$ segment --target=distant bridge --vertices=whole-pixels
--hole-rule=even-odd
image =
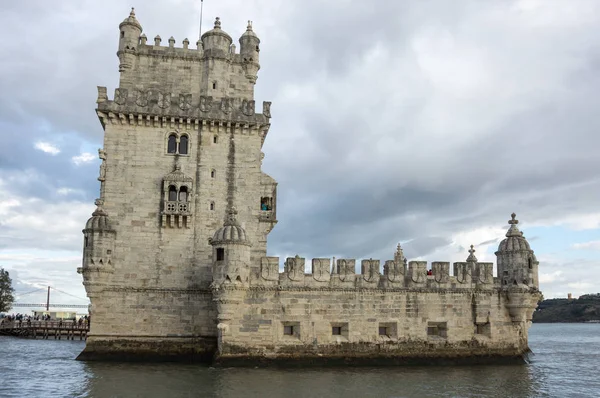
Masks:
[[[47,289],[47,298],[45,303],[25,303],[17,302],[12,304],[12,308],[38,308],[42,307],[49,311],[50,308],[83,308],[87,309],[90,304],[60,304],[50,303],[50,294],[51,290],[73,297],[77,299],[87,301],[87,299],[75,296],[50,286],[48,286]],[[46,288],[39,288],[32,291],[18,295],[22,296],[34,293],[45,290]]]

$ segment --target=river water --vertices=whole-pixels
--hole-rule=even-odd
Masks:
[[[272,369],[217,369],[199,365],[80,362],[73,360],[83,348],[85,342],[75,341],[36,340],[0,337],[0,397],[247,397],[332,397],[600,397],[600,324],[534,324],[530,331],[530,346],[535,354],[527,365],[363,368],[336,368],[280,370]]]

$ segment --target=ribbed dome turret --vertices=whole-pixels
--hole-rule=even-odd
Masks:
[[[506,239],[502,240],[498,248],[498,252],[515,251],[530,251],[531,249],[529,244],[523,235],[523,233],[518,229],[517,225],[519,221],[515,219],[517,214],[513,213],[511,215],[511,220],[509,221],[510,227],[506,234]]]
[[[218,16],[215,21],[214,28],[209,31],[204,33],[201,37],[202,42],[204,51],[207,52],[207,55],[220,56],[224,56],[229,53],[229,49],[232,43],[232,38],[226,32],[221,29],[221,22]]]
[[[142,27],[138,20],[136,19],[135,15],[134,8],[132,8],[130,13],[129,16],[125,19],[123,21],[119,26],[120,30],[124,25],[132,25],[136,27],[141,31]]]
[[[252,21],[248,21],[247,29],[246,30],[242,35],[240,38],[240,42],[243,38],[251,37],[254,38],[260,42],[257,35],[256,34],[253,30],[252,25]]]
[[[214,235],[211,242],[212,246],[227,243],[233,243],[237,244],[250,245],[247,239],[245,230],[241,226],[238,222],[236,218],[237,212],[235,208],[231,208],[228,215],[227,219],[224,224],[224,226],[217,230]]]
[[[85,229],[88,230],[112,230],[112,228],[108,215],[99,204],[96,209],[92,214],[92,217],[88,219]]]

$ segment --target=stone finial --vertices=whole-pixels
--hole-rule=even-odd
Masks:
[[[135,12],[134,7],[132,7],[129,15],[131,18],[135,18]]]
[[[248,20],[247,31],[253,31],[252,22],[251,20]]]
[[[221,22],[219,17],[216,17],[214,25],[214,29],[221,29]]]
[[[203,45],[202,40],[199,39],[196,43],[197,49],[198,51],[202,51],[203,49]]]
[[[516,225],[520,222],[516,219],[516,214],[512,212],[511,216],[511,220],[507,221],[510,225],[510,227],[507,232],[505,236],[508,237],[522,237],[522,233],[521,232]]]
[[[469,262],[476,262],[478,261],[474,254],[476,250],[475,250],[473,245],[470,245],[469,255],[466,261]]]
[[[239,224],[237,220],[237,210],[235,206],[231,206],[228,212],[227,221],[226,219],[225,226],[239,226]]]
[[[147,36],[144,34],[143,33],[140,37],[141,44],[144,45],[147,43]]]
[[[154,38],[155,46],[160,46],[161,40],[162,40],[160,36],[161,35],[158,35]]]
[[[171,36],[168,41],[169,43],[169,47],[173,48],[175,43],[175,40],[173,36]]]
[[[184,49],[188,49],[189,45],[190,42],[189,42],[188,38],[185,38],[183,41],[183,47]]]

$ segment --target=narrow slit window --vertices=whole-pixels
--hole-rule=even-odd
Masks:
[[[125,36],[125,32],[123,31],[121,31],[121,38],[124,38]]]
[[[214,170],[211,170],[211,178],[215,178],[216,176],[216,170],[212,169]]]
[[[210,210],[213,211],[215,210],[215,206],[214,202],[211,202],[210,205]]]
[[[532,258],[529,258],[528,261],[528,268],[531,270],[533,267]]]
[[[218,88],[217,87],[217,83],[215,82],[213,82],[212,87],[214,89]]]
[[[177,190],[175,186],[169,186],[168,201],[177,201]]]
[[[179,201],[182,202],[187,202],[188,200],[188,191],[187,187],[183,186],[184,187],[181,187],[179,194]]]
[[[214,144],[218,143],[218,138],[219,137],[215,136],[213,138],[213,143],[216,143]]]
[[[168,146],[167,150],[169,154],[175,154],[177,151],[177,138],[175,134],[173,134],[168,137]]]
[[[216,251],[216,261],[223,261],[224,259],[224,248],[217,248]]]
[[[180,137],[179,146],[179,154],[186,155],[188,154],[188,137],[185,135],[184,135]]]

